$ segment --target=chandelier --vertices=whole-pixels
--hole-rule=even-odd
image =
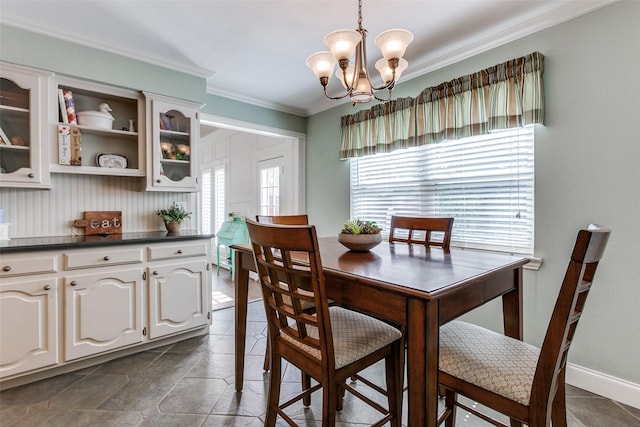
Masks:
[[[372,84],[367,65],[366,38],[367,30],[362,27],[362,0],[358,0],[358,28],[354,30],[345,29],[333,31],[325,36],[323,41],[330,50],[316,53],[307,58],[306,65],[311,69],[322,84],[325,96],[330,99],[338,100],[349,96],[352,104],[367,103],[374,99],[385,102],[389,100],[395,84],[409,64],[403,57],[407,46],[413,41],[413,34],[407,30],[395,29],[385,31],[376,37],[375,44],[381,50],[383,58],[379,59],[375,64],[375,68],[379,71],[383,84],[377,87]],[[335,74],[347,91],[341,96],[330,96],[327,91],[329,79],[337,63],[339,67]],[[348,64],[355,51],[355,64]],[[387,90],[386,96],[379,96],[377,92]]]

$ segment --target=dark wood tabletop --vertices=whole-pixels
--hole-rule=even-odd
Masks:
[[[525,257],[457,249],[453,249],[448,253],[439,248],[426,249],[422,246],[383,242],[369,252],[352,252],[340,244],[336,237],[319,238],[323,268],[328,297],[340,304],[354,308],[395,323],[405,331],[407,343],[407,366],[409,417],[408,426],[435,426],[438,414],[437,407],[438,332],[439,326],[497,297],[502,296],[505,334],[522,340],[522,266],[529,261]],[[250,245],[231,245],[236,252],[236,389],[241,390],[243,381],[247,294],[249,271],[256,271]]]

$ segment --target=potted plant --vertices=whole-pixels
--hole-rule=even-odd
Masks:
[[[381,230],[374,221],[365,221],[358,219],[346,221],[338,237],[339,242],[348,248],[353,251],[362,252],[368,251],[379,244],[382,240]]]
[[[180,230],[180,226],[183,221],[191,217],[192,213],[188,211],[181,205],[174,204],[167,209],[162,209],[157,211],[157,215],[162,218],[165,224],[167,230],[171,233],[178,233]]]

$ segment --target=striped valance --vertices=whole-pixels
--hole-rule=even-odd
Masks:
[[[519,127],[534,123],[544,124],[544,102],[542,77],[544,56],[536,52],[529,55],[511,60],[472,74],[458,78],[424,90],[415,98],[402,98],[377,105],[370,109],[342,117],[340,159],[389,152],[397,149],[488,133],[492,130]]]

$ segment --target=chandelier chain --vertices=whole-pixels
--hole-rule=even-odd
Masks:
[[[361,30],[362,30],[362,0],[358,0],[358,29]]]

